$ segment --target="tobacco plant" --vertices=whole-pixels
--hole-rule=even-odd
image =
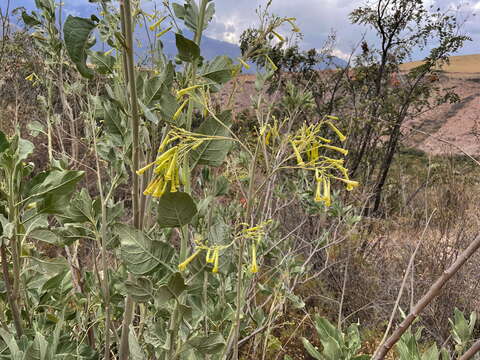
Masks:
[[[72,152],[70,166],[83,166],[95,181],[75,190],[84,172],[68,169],[69,165],[54,158],[51,123],[48,119],[49,159],[47,170],[36,174],[32,166],[25,162],[34,149],[31,143],[16,136],[8,138],[1,133],[2,171],[2,263],[9,311],[1,314],[14,321],[16,336],[6,324],[0,334],[7,347],[2,351],[16,358],[49,359],[57,358],[182,359],[239,359],[242,344],[264,328],[268,335],[275,321],[274,314],[288,306],[304,306],[295,291],[313,257],[303,260],[301,248],[293,248],[282,238],[276,206],[283,198],[280,177],[284,173],[311,194],[310,199],[321,212],[335,203],[332,186],[342,186],[349,192],[359,185],[343,166],[348,150],[341,146],[347,137],[337,127],[338,118],[331,116],[309,119],[305,111],[312,103],[311,92],[291,87],[281,100],[286,116],[276,119],[273,104],[262,89],[277,68],[264,49],[267,42],[285,40],[280,33],[286,29],[297,31],[294,19],[263,15],[253,45],[237,60],[222,55],[209,60],[202,57],[201,39],[215,12],[214,2],[186,0],[183,4],[163,2],[163,11],[146,12],[138,1],[97,1],[100,12],[88,18],[69,16],[62,25],[63,38],[51,27],[58,7],[52,1],[36,0],[43,15],[23,13],[24,22],[53,38],[69,57],[69,63],[59,53],[60,71],[79,72],[70,83],[60,82],[60,94],[67,89],[79,99],[75,113],[84,126],[70,128],[70,136],[85,145],[82,163],[78,149]],[[257,123],[249,137],[233,131],[234,118],[231,104],[218,103],[218,96],[248,66],[248,59],[258,57],[265,60],[256,78],[256,95],[252,97]],[[151,67],[139,68],[135,54],[135,29],[144,25],[157,42]],[[48,260],[30,245],[29,239],[63,250],[67,255]],[[172,59],[163,54],[161,41],[168,35],[174,38],[178,54]],[[315,253],[323,250],[325,236],[311,242]],[[93,51],[95,40],[104,43],[107,51]],[[81,248],[89,248],[85,259],[77,255]],[[47,100],[47,117],[51,119],[51,99]],[[53,77],[45,85],[51,91]],[[52,46],[40,48],[49,53]]]

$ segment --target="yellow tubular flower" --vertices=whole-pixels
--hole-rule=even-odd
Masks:
[[[161,182],[161,178],[154,178],[148,185],[146,189],[144,190],[143,194],[145,195],[149,195],[153,193],[156,189],[158,185],[159,182]]]
[[[194,258],[202,251],[200,250],[196,250],[194,253],[183,262],[178,265],[179,272],[180,271],[184,271],[189,263],[194,260]]]
[[[348,156],[348,150],[334,146],[322,144],[321,147],[327,148],[332,150],[337,151],[341,153],[346,156],[347,154]]]
[[[208,248],[206,255],[206,263],[213,263],[215,259],[214,258],[214,253],[211,248]]]
[[[166,16],[163,17],[149,27],[150,30],[153,31],[166,19]]]
[[[314,144],[314,146],[311,150],[311,161],[317,161],[319,157],[319,153],[318,150],[319,146],[318,144]]]
[[[301,166],[305,165],[304,164],[304,162],[298,149],[294,143],[293,141],[290,141],[295,154],[297,160],[297,164]]]
[[[194,85],[177,91],[177,97],[181,97],[186,94],[195,89],[196,89],[203,86],[201,85]]]
[[[157,163],[155,161],[151,163],[146,165],[146,166],[136,171],[137,176],[138,175],[141,175],[150,168]]]
[[[252,243],[252,250],[251,248],[252,254],[252,261],[251,265],[250,270],[252,273],[256,273],[258,272],[258,268],[256,256],[256,248],[255,243]]]
[[[158,38],[162,36],[172,29],[172,26],[171,26],[167,28],[156,35],[157,39]]]
[[[265,55],[266,58],[269,63],[274,71],[277,71],[278,69],[278,67],[276,65],[271,59],[268,55]]]
[[[321,183],[322,183],[321,179],[317,179],[316,182],[316,190],[314,200],[316,202],[321,202],[323,199],[321,192]]]
[[[177,171],[177,167],[178,151],[176,151],[173,156],[170,163],[169,167],[165,175],[165,180],[172,180],[175,171]]]
[[[238,58],[239,61],[245,69],[248,69],[246,70],[250,69],[250,65],[243,60],[244,59]]]
[[[218,247],[215,247],[213,256],[214,258],[214,266],[212,270],[212,273],[217,273],[219,269],[219,251]]]
[[[162,178],[157,185],[156,189],[155,190],[152,194],[153,197],[160,197],[165,193],[168,182],[165,181],[164,182]]]
[[[318,139],[326,143],[330,143],[333,141],[329,139],[328,139],[318,136],[317,137]]]
[[[354,188],[359,186],[359,183],[356,181],[351,180],[347,179],[337,178],[339,180],[345,183],[346,185],[346,190],[349,191],[353,190]]]
[[[188,99],[184,101],[177,110],[173,116],[173,118],[171,119],[175,120],[179,117],[185,107],[189,101],[189,99]]]
[[[324,190],[324,195],[323,200],[325,204],[327,207],[331,206],[331,202],[330,185],[330,179],[329,179],[325,177],[323,178]]]
[[[330,121],[326,121],[327,125],[335,132],[341,142],[345,141],[346,140],[346,136],[342,134],[338,128],[331,122]]]
[[[280,34],[273,30],[272,29],[272,34],[276,36],[281,42],[284,42],[285,40]]]
[[[265,144],[268,145],[269,145],[269,141],[272,134],[272,132],[270,131],[268,131],[265,137]]]

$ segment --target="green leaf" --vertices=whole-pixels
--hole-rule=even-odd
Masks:
[[[62,238],[52,231],[48,229],[34,229],[29,235],[30,238],[47,243],[52,245],[59,246],[64,246],[64,242]]]
[[[301,340],[303,344],[309,355],[318,360],[323,360],[325,359],[321,354],[306,338],[302,337],[301,336]]]
[[[179,106],[175,96],[172,95],[165,85],[161,87],[162,89],[161,97],[158,102],[158,107],[156,108],[160,113],[164,121],[172,123],[177,126],[182,124],[173,121],[173,117]]]
[[[42,124],[40,122],[36,121],[32,121],[27,124],[27,128],[29,131],[31,136],[35,137],[39,134],[44,132],[44,128]]]
[[[150,301],[154,297],[153,291],[153,287],[152,283],[148,278],[144,277],[140,277],[136,279],[126,280],[125,285],[128,294],[132,296],[133,300],[136,302],[142,303]]]
[[[129,342],[129,346],[130,358],[133,360],[145,360],[146,358],[144,353],[140,346],[140,345],[137,338],[135,334],[135,330],[131,324],[128,336]]]
[[[89,53],[91,60],[92,64],[95,66],[95,70],[101,74],[109,74],[113,73],[114,68],[116,60],[115,57],[111,56],[112,55],[107,55],[103,52],[95,52],[91,51]]]
[[[3,340],[7,346],[10,352],[10,359],[15,360],[23,360],[24,356],[24,352],[20,350],[14,336],[6,331],[2,328],[0,328],[0,336]]]
[[[0,132],[0,154],[9,148],[9,143],[7,139],[5,134],[1,131]]]
[[[206,78],[215,82],[219,84],[224,84],[231,80],[232,78],[233,62],[229,57],[225,56],[218,56],[210,62],[208,62],[200,72],[200,76]]]
[[[179,272],[175,272],[170,278],[167,284],[160,286],[155,296],[155,300],[159,303],[163,304],[170,300],[170,299],[177,298],[187,287],[182,276]]]
[[[76,17],[69,15],[66,20],[64,26],[64,39],[67,52],[70,58],[76,66],[81,75],[89,79],[93,78],[94,72],[86,66],[87,53],[86,50],[93,45],[89,40],[91,33],[96,26],[94,22],[89,19],[78,17]]]
[[[30,184],[33,185],[27,193],[30,198],[35,197],[44,197],[47,195],[54,194],[60,196],[68,195],[74,190],[77,183],[84,177],[84,171],[64,170],[58,170],[56,169],[41,173],[32,179]]]
[[[147,107],[142,101],[138,100],[138,103],[143,113],[143,114],[147,120],[157,125],[159,121],[157,117],[152,110]]]
[[[163,195],[158,202],[158,212],[157,221],[161,228],[178,227],[188,224],[198,211],[193,200],[189,194],[182,192],[171,192]]]
[[[200,57],[200,49],[198,45],[193,41],[184,37],[184,36],[176,32],[175,37],[176,41],[176,45],[178,52],[178,57],[182,60],[188,62],[192,62]]]
[[[192,159],[197,164],[213,166],[218,166],[222,165],[226,156],[231,148],[232,144],[232,140],[209,140],[211,141],[206,141],[200,146],[192,152]],[[224,111],[218,116],[218,120],[212,117],[208,117],[200,126],[196,131],[197,133],[214,136],[229,137],[230,132],[228,130],[231,125],[231,111]]]
[[[130,272],[135,275],[144,275],[150,273],[159,268],[174,272],[170,265],[174,252],[173,248],[167,243],[160,241],[152,241],[140,230],[121,224],[117,224],[114,228],[114,232],[119,236],[121,247],[121,257]]]
[[[96,222],[97,212],[95,208],[95,203],[90,196],[87,190],[84,188],[71,200],[70,205],[62,216],[64,219],[64,223],[71,223],[73,222],[78,223],[89,222],[96,227],[97,220]]]
[[[22,19],[27,26],[31,27],[43,24],[36,18],[37,17],[31,16],[24,11],[23,10],[21,17],[22,15]]]
[[[216,354],[223,350],[225,345],[225,341],[220,333],[214,333],[207,336],[196,336],[190,339],[186,342],[184,346],[187,347],[187,346],[192,348],[204,355],[212,354]]]
[[[176,17],[184,21],[185,25],[194,33],[198,31],[199,25],[199,9],[195,1],[191,0],[186,0],[184,6],[174,3],[172,4]],[[209,1],[205,10],[205,18],[204,16],[202,31],[206,29],[213,16],[215,12],[215,7],[213,2]]]

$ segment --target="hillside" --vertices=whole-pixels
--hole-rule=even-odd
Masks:
[[[455,73],[462,74],[471,74],[480,73],[480,54],[474,54],[472,55],[454,56],[450,57],[450,61],[449,64],[445,65],[441,70],[449,74]],[[403,70],[409,70],[421,64],[421,60],[404,64],[402,67]]]
[[[463,152],[457,147],[470,154],[475,155],[480,155],[480,147],[478,143],[478,136],[480,121],[480,55],[451,56],[450,64],[445,66],[440,80],[440,86],[453,88],[460,98],[460,102],[453,104],[444,104],[426,113],[421,117],[408,122],[404,132],[406,144],[432,154],[455,154]],[[404,65],[403,69],[410,69],[420,64],[420,62],[413,62]],[[422,131],[427,134],[420,133],[411,128]]]

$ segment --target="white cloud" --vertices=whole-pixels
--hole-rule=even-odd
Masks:
[[[339,58],[344,60],[348,60],[350,58],[351,54],[349,53],[347,53],[337,48],[331,51],[331,55],[332,55]]]

